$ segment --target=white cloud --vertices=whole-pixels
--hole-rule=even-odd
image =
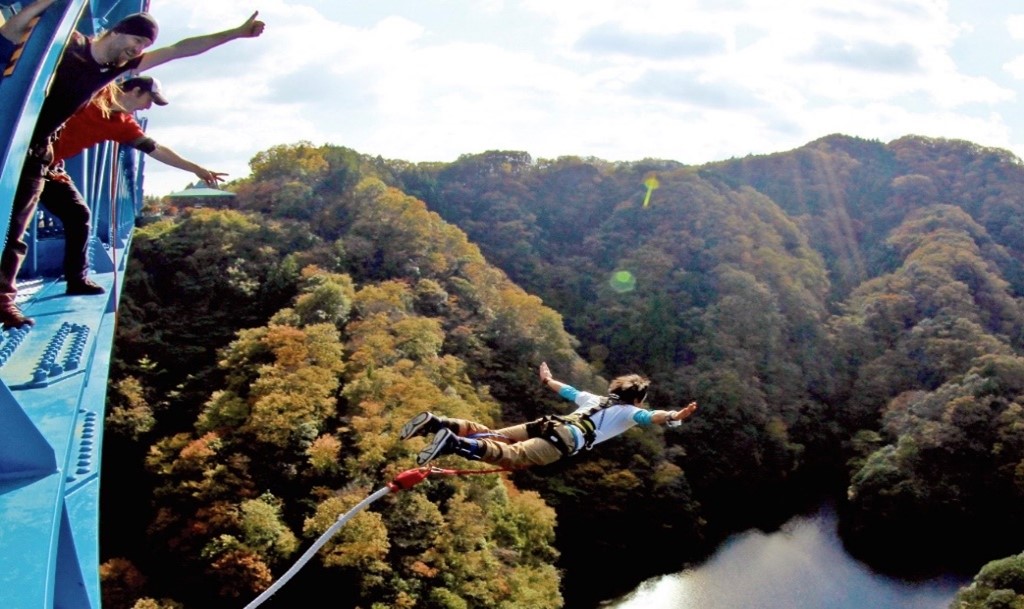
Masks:
[[[1006,27],[1014,39],[1024,39],[1024,14],[1011,14],[1006,19]]]
[[[984,20],[1003,22],[1009,34],[1024,39],[1024,15],[1012,15],[997,3],[982,3],[965,18],[955,18],[947,0],[869,0],[841,6],[830,0],[600,0],[440,1],[424,7],[414,2],[335,3],[324,0],[267,0],[258,6],[267,31],[260,39],[234,41],[203,55],[156,68],[173,103],[150,112],[153,137],[205,165],[243,177],[250,157],[271,146],[303,140],[347,146],[363,153],[413,161],[452,161],[460,155],[494,149],[524,150],[536,157],[575,155],[627,161],[656,156],[691,163],[790,149],[833,132],[887,141],[908,134],[956,138],[1020,150],[1024,136],[1014,103],[1024,72],[1024,60],[994,49],[989,57],[975,48]],[[234,0],[153,0],[151,9],[161,22],[161,43],[239,24],[250,14],[252,5]],[[180,187],[191,177],[149,162],[147,184],[157,194]],[[973,45],[959,44],[969,35]]]

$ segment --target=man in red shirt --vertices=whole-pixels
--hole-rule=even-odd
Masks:
[[[170,148],[160,145],[146,134],[132,114],[137,111],[149,109],[153,104],[164,105],[168,104],[158,80],[150,76],[135,76],[118,85],[110,85],[87,105],[75,113],[65,124],[53,146],[54,163],[45,178],[39,201],[48,211],[61,220],[65,236],[63,267],[70,295],[88,295],[104,293],[103,288],[88,280],[88,241],[90,233],[90,209],[68,174],[64,172],[63,161],[98,143],[109,140],[133,147],[164,163],[193,173],[213,188],[228,174],[211,171],[182,157]]]
[[[87,148],[104,141],[113,141],[136,148],[162,163],[191,172],[210,186],[215,188],[226,174],[208,170],[193,162],[183,158],[170,148],[159,144],[146,135],[134,116],[134,112],[150,109],[154,103],[162,106],[168,104],[159,81],[154,77],[143,75],[127,79],[118,86],[112,86],[108,100],[96,99],[74,114],[65,125],[54,145],[54,168],[59,170],[59,163],[80,153]],[[45,204],[45,196],[41,201]]]

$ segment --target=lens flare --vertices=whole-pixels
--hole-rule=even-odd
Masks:
[[[626,270],[620,270],[613,273],[609,281],[610,287],[615,291],[621,293],[632,291],[636,285],[636,279],[630,271]]]
[[[643,182],[647,189],[643,204],[644,208],[648,208],[652,191],[658,188],[660,184],[655,174],[651,173],[646,176]]]

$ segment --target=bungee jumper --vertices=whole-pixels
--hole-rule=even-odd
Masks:
[[[387,494],[410,489],[432,475],[459,476],[498,473],[535,465],[546,465],[621,434],[635,426],[664,425],[676,427],[697,409],[696,401],[677,411],[649,410],[643,407],[651,381],[637,374],[621,376],[611,380],[606,397],[579,390],[553,378],[547,364],[541,363],[539,373],[541,384],[577,405],[577,409],[568,415],[547,415],[533,421],[492,431],[485,425],[471,421],[437,416],[429,412],[421,412],[406,423],[399,432],[402,440],[433,433],[433,438],[417,457],[419,468],[405,471],[339,517],[293,565],[288,571],[243,609],[256,609],[283,587],[315,554],[335,534],[356,514]],[[443,469],[427,464],[434,459],[447,453],[500,466],[495,469]]]
[[[619,435],[636,426],[664,425],[675,427],[695,412],[698,403],[692,402],[678,411],[652,410],[643,407],[650,384],[649,380],[636,373],[617,377],[610,382],[607,396],[601,396],[577,389],[553,378],[546,361],[539,365],[540,382],[546,387],[578,407],[569,415],[546,415],[529,422],[494,430],[478,422],[438,416],[430,412],[421,412],[407,422],[400,431],[401,440],[433,434],[432,440],[418,453],[417,462],[422,466],[442,455],[454,454],[470,460],[477,460],[511,469],[550,464]]]

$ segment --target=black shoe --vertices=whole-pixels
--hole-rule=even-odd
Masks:
[[[68,281],[66,291],[66,295],[97,295],[105,293],[106,291],[103,287],[88,279],[83,279],[76,281]]]
[[[424,435],[435,433],[444,427],[441,419],[428,412],[421,412],[406,423],[402,428],[400,434],[400,439],[405,440],[415,436]]]
[[[456,446],[457,437],[451,430],[444,428],[437,432],[429,444],[421,450],[417,457],[417,463],[421,466],[440,456],[453,453]]]
[[[12,303],[4,305],[0,305],[0,323],[4,329],[19,328],[26,326],[34,326],[34,319],[24,315],[16,304]]]

